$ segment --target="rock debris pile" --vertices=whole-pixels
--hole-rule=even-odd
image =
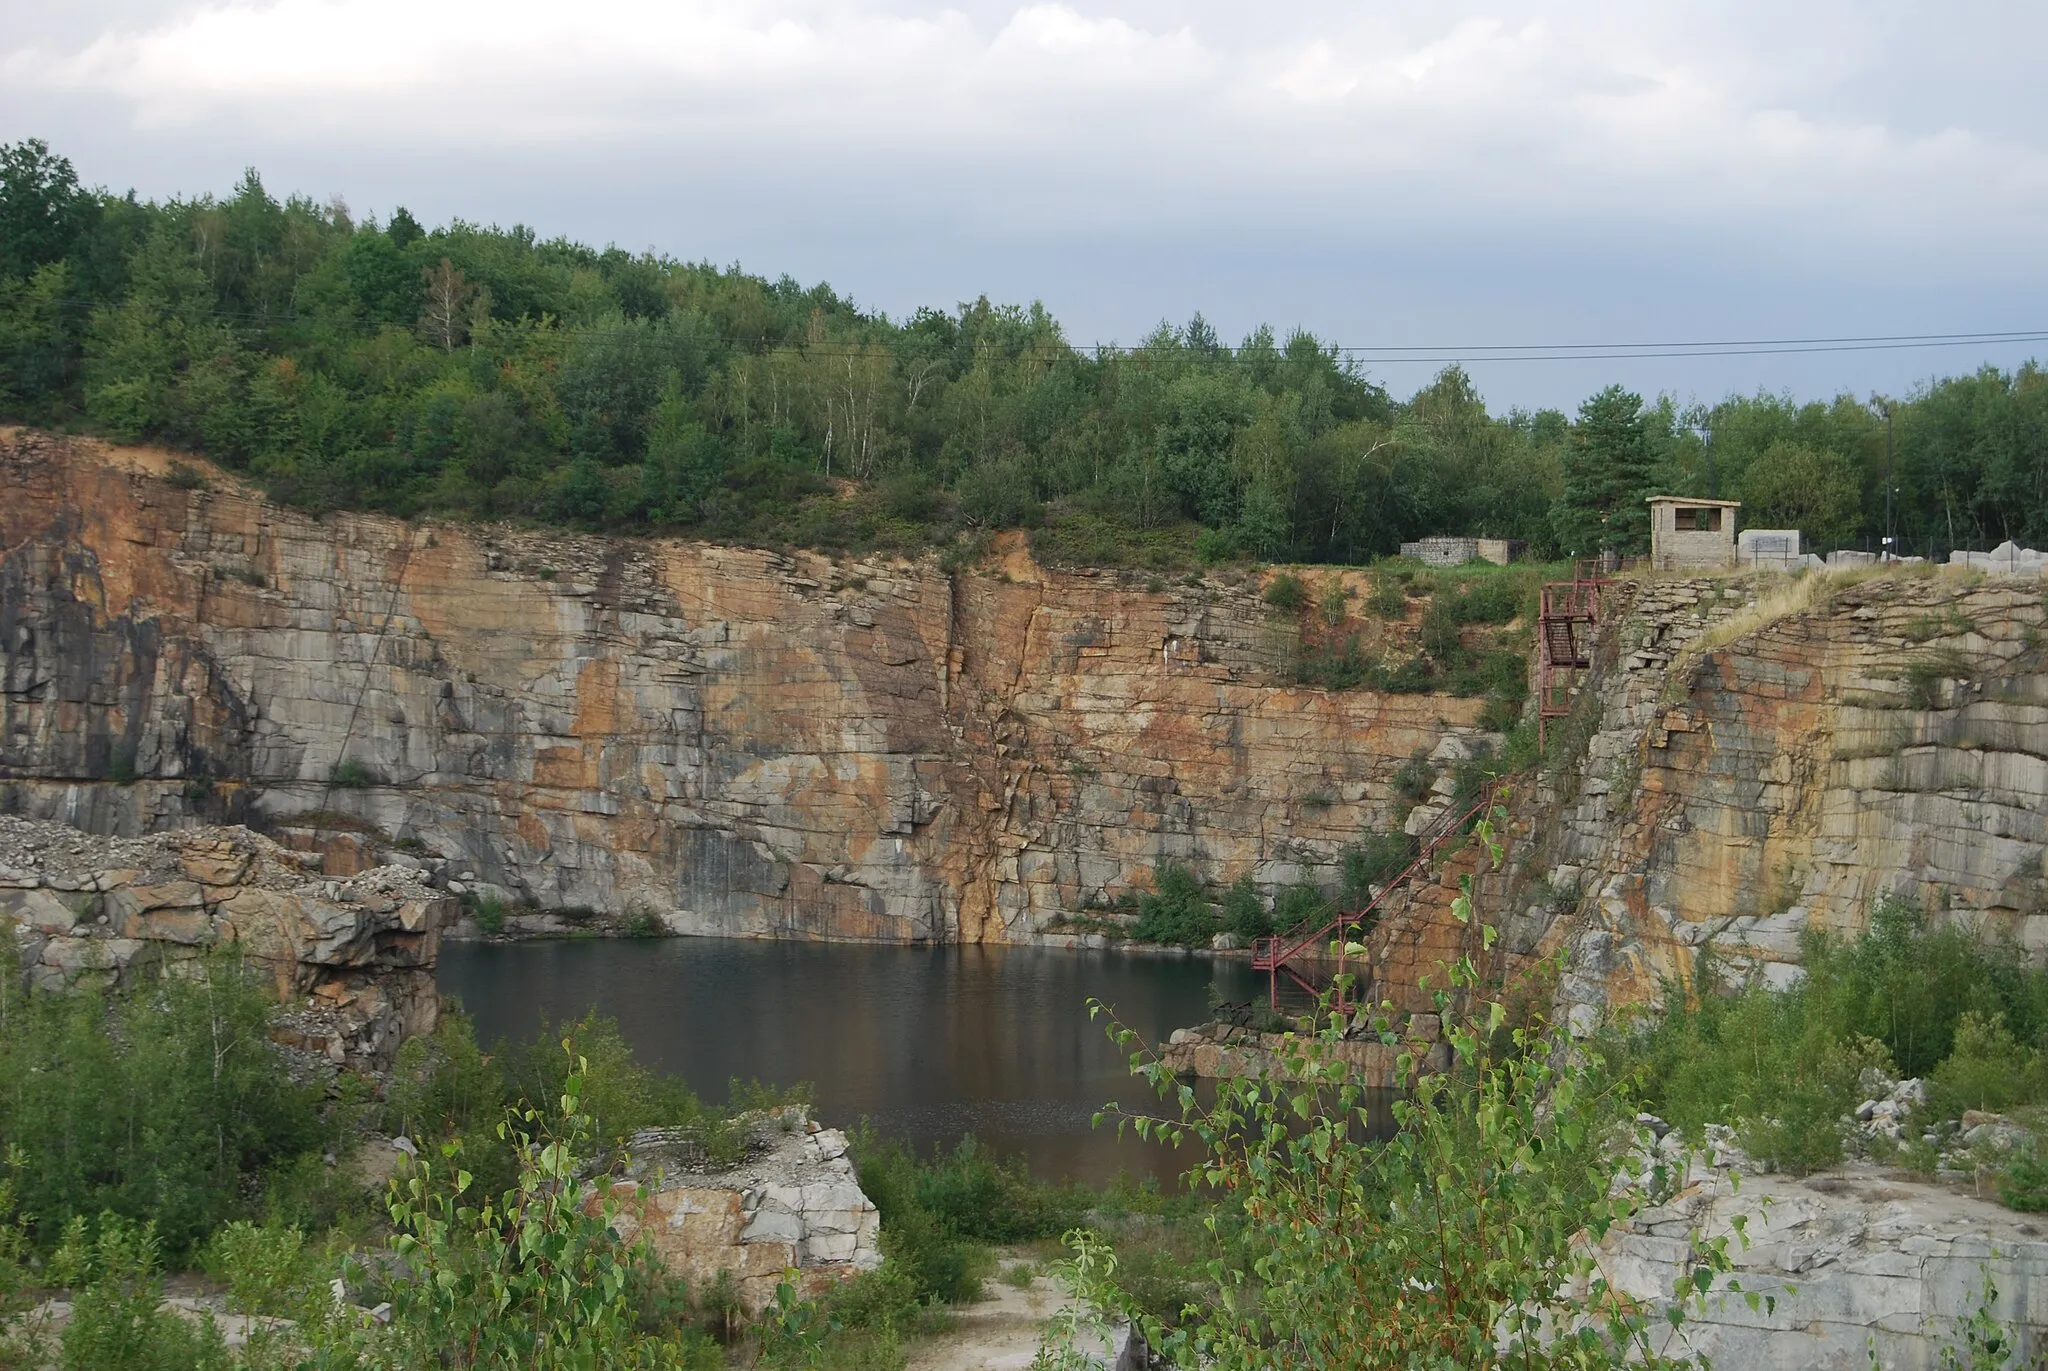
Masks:
[[[123,986],[147,969],[197,963],[211,950],[231,950],[266,974],[285,1009],[274,1032],[285,1046],[316,1054],[334,1065],[373,1070],[387,1069],[404,1037],[432,1030],[439,1013],[434,971],[442,929],[455,920],[458,902],[403,868],[379,867],[347,879],[324,879],[307,868],[320,858],[287,850],[243,827],[188,829],[135,838],[99,837],[53,823],[0,815],[0,923],[11,924],[25,981],[46,990],[63,990],[82,985]]]

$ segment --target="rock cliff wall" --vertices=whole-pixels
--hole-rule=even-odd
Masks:
[[[1017,940],[1173,858],[1226,880],[1248,870],[1269,890],[1303,879],[1335,884],[1344,845],[1395,820],[1394,772],[1414,753],[1477,734],[1478,700],[1295,688],[1283,678],[1293,643],[1250,583],[1153,586],[1123,575],[1043,572],[1019,550],[971,574],[895,561],[417,524],[355,514],[316,519],[270,505],[216,475],[209,490],[168,479],[168,456],[16,431],[0,433],[0,807],[115,834],[247,816],[376,831],[446,871],[545,905],[645,910],[682,932],[930,940]]]
[[[1858,930],[1880,897],[1916,899],[1932,913],[2011,936],[2035,959],[2048,950],[2048,684],[2043,651],[2044,602],[2041,581],[1946,570],[1804,578],[1715,577],[1622,585],[1610,599],[1609,663],[1585,701],[1583,758],[1543,800],[1551,810],[1540,847],[1552,864],[1539,901],[1528,904],[1508,939],[1527,947],[1569,945],[1571,969],[1562,996],[1586,1012],[1656,994],[1660,978],[1690,974],[1699,948],[1781,984],[1795,974],[1804,932]]]

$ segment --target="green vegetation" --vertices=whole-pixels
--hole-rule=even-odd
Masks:
[[[277,1065],[266,1042],[270,1004],[231,961],[193,963],[191,975],[155,977],[133,993],[22,994],[12,937],[0,938],[0,1155],[15,1155],[15,1194],[32,1216],[24,1230],[38,1249],[53,1249],[74,1222],[110,1214],[131,1224],[154,1223],[152,1243],[173,1259],[187,1258],[219,1224],[250,1211],[290,1175],[292,1164],[330,1144],[336,1126],[323,1118],[317,1093],[294,1084]]]
[[[833,288],[457,221],[431,230],[405,211],[359,224],[341,204],[273,196],[252,170],[230,192],[154,203],[83,187],[70,163],[32,139],[0,152],[0,416],[165,443],[256,478],[276,497],[316,510],[347,506],[837,549],[943,550],[973,558],[992,529],[1025,528],[1046,561],[1178,569],[1230,559],[1353,564],[1393,553],[1401,539],[1448,531],[1525,539],[1538,557],[1643,550],[1646,492],[1707,494],[1706,426],[1722,491],[1744,497],[1748,523],[1804,526],[1816,541],[1868,542],[1883,530],[1884,420],[1848,395],[1822,404],[1760,394],[1687,410],[1609,386],[1577,409],[1492,414],[1458,367],[1399,401],[1321,339],[1262,328],[1230,347],[1200,315],[1122,348],[1077,349],[1045,311],[980,301],[893,318],[860,309]],[[1896,405],[1898,526],[1905,547],[2048,538],[2048,385],[2035,366],[1937,381]]]
[[[1802,1173],[1834,1166],[1845,1156],[1847,1118],[1871,1092],[1866,1072],[1927,1081],[1928,1101],[1913,1129],[1943,1126],[1970,1109],[2004,1109],[2048,1101],[2048,1081],[2040,1050],[2048,1032],[2048,973],[2030,968],[2015,947],[1981,939],[1952,924],[1933,927],[1916,905],[1886,899],[1873,908],[1868,930],[1852,940],[1809,934],[1804,951],[1805,977],[1783,991],[1753,981],[1719,994],[1711,963],[1696,987],[1671,987],[1658,1023],[1617,1040],[1621,1060],[1647,1068],[1647,1105],[1695,1136],[1708,1124],[1730,1124],[1743,1148],[1768,1165]]]
[[[330,784],[337,789],[359,790],[366,789],[376,784],[378,779],[370,767],[356,759],[346,757],[334,764],[330,774]]]
[[[1727,1241],[1693,1235],[1691,1260],[1664,1308],[1612,1297],[1582,1242],[1631,1212],[1642,1197],[1613,1185],[1632,1101],[1624,1084],[1570,1046],[1568,1030],[1536,1019],[1511,1024],[1506,1004],[1486,999],[1484,963],[1494,936],[1473,917],[1469,882],[1457,910],[1470,935],[1437,996],[1453,1057],[1449,1071],[1425,1075],[1404,1056],[1398,1133],[1382,1142],[1360,1141],[1373,1127],[1366,1094],[1338,1051],[1348,1036],[1371,1035],[1398,1049],[1402,1040],[1390,1005],[1352,1015],[1321,1014],[1311,1030],[1289,1039],[1279,1073],[1217,1081],[1212,1102],[1175,1079],[1119,1024],[1111,1032],[1167,1107],[1162,1115],[1119,1115],[1139,1133],[1194,1145],[1201,1157],[1188,1176],[1216,1197],[1205,1260],[1188,1264],[1175,1316],[1160,1316],[1133,1286],[1146,1251],[1089,1229],[1072,1233],[1065,1278],[1076,1296],[1041,1362],[1062,1369],[1086,1365],[1079,1343],[1087,1309],[1133,1315],[1169,1365],[1267,1368],[1684,1366],[1671,1337],[1711,1289],[1731,1290]],[[1489,824],[1478,833],[1499,863]]]

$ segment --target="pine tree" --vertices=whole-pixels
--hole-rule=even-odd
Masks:
[[[1571,444],[1563,455],[1564,489],[1551,515],[1561,550],[1585,556],[1610,548],[1623,554],[1646,552],[1650,532],[1645,498],[1649,494],[1651,455],[1640,396],[1614,384],[1587,400],[1580,408]]]

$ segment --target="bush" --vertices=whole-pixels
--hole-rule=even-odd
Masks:
[[[488,936],[496,936],[503,931],[507,911],[504,901],[496,896],[482,895],[472,895],[465,898],[465,903],[481,931]]]
[[[1392,1107],[1401,1127],[1381,1142],[1359,1137],[1366,1092],[1348,1058],[1347,1034],[1365,1032],[1396,1051],[1402,1039],[1389,1005],[1370,1015],[1322,1015],[1315,1031],[1290,1040],[1276,1070],[1218,1080],[1208,1093],[1189,1089],[1120,1023],[1111,1034],[1165,1106],[1159,1115],[1127,1115],[1143,1133],[1194,1146],[1201,1156],[1186,1178],[1217,1195],[1217,1216],[1237,1229],[1204,1271],[1203,1301],[1175,1291],[1186,1312],[1176,1327],[1132,1286],[1124,1256],[1094,1231],[1070,1235],[1074,1258],[1063,1273],[1075,1302],[1055,1320],[1040,1365],[1083,1367],[1086,1310],[1130,1314],[1169,1366],[1310,1368],[1673,1365],[1661,1352],[1694,1297],[1728,1287],[1730,1239],[1684,1234],[1687,1268],[1669,1302],[1584,1298],[1601,1238],[1648,1199],[1640,1186],[1616,1182],[1634,1101],[1575,1046],[1567,1025],[1538,1023],[1498,1033],[1507,1006],[1490,1002],[1469,958],[1442,967],[1448,987],[1438,995],[1455,1064],[1446,1072],[1403,1074],[1407,1088]],[[1470,882],[1458,901],[1459,922],[1473,920]],[[1502,851],[1485,828],[1480,833],[1497,868]],[[1493,930],[1472,929],[1483,945]]]
[[[1222,906],[1222,917],[1229,930],[1245,942],[1268,934],[1272,931],[1273,924],[1250,873],[1245,873],[1226,892]]]
[[[960,1303],[980,1297],[982,1281],[995,1271],[995,1259],[983,1244],[1022,1242],[1056,1236],[1083,1221],[1089,1202],[1085,1192],[1035,1181],[1021,1161],[1002,1162],[969,1135],[949,1152],[922,1163],[903,1145],[863,1129],[854,1140],[861,1186],[881,1212],[884,1276],[895,1284],[860,1295],[862,1303],[884,1302],[890,1291],[908,1292],[912,1302]],[[869,1307],[860,1316],[873,1321],[877,1313]]]
[[[1401,584],[1397,579],[1386,576],[1375,576],[1365,602],[1367,610],[1378,617],[1386,619],[1399,619],[1405,617],[1407,609],[1407,597]]]
[[[187,964],[178,977],[161,976],[117,997],[93,991],[20,994],[12,939],[0,939],[0,1153],[19,1148],[18,1193],[33,1197],[33,1234],[47,1250],[75,1219],[154,1221],[153,1243],[174,1259],[184,1257],[221,1223],[246,1211],[264,1171],[318,1147],[322,1137],[318,1092],[292,1083],[267,1039],[271,1003],[238,963],[223,957]]]
[[[1167,863],[1154,871],[1154,891],[1140,896],[1138,917],[1131,934],[1140,940],[1189,946],[1205,946],[1218,930],[1217,913],[1206,897],[1202,885],[1188,869],[1176,863]]]
[[[1299,884],[1283,889],[1274,902],[1272,921],[1276,930],[1285,933],[1302,932],[1325,921],[1333,914],[1330,903],[1315,886]]]
[[[1295,612],[1307,601],[1307,589],[1301,579],[1289,573],[1282,572],[1274,576],[1264,589],[1263,596],[1266,603],[1276,609],[1286,612]]]
[[[72,1290],[72,1318],[60,1337],[59,1371],[227,1371],[232,1364],[219,1333],[210,1320],[195,1324],[164,1308],[159,1245],[153,1225],[128,1221],[107,1213],[92,1225],[81,1215],[70,1220],[50,1266],[53,1280]]]
[[[1952,1049],[1931,1076],[1929,1102],[1940,1117],[1956,1117],[1968,1110],[2000,1111],[2041,1096],[2041,1054],[2017,1041],[2008,1030],[2002,1013],[1965,1012],[1957,1019]]]
[[[336,788],[355,790],[366,789],[378,783],[377,775],[365,764],[353,758],[343,758],[334,765],[330,774],[330,784]]]
[[[1353,907],[1361,906],[1372,898],[1372,887],[1383,883],[1399,873],[1413,860],[1418,850],[1416,839],[1399,830],[1383,834],[1370,834],[1344,851],[1344,899]]]
[[[2029,970],[2013,948],[1981,943],[1957,926],[1929,929],[1917,906],[1889,899],[1874,905],[1868,930],[1851,941],[1815,934],[1805,940],[1805,977],[1779,992],[1757,982],[1720,994],[1710,956],[1702,958],[1695,987],[1670,987],[1660,1023],[1628,1040],[1622,1051],[1647,1068],[1649,1104],[1672,1122],[1691,1131],[1713,1121],[1737,1125],[1743,1145],[1765,1162],[1801,1171],[1831,1165],[1841,1156],[1843,1120],[1864,1094],[1859,1077],[1868,1069],[1931,1079],[1930,1105],[1949,1116],[1968,1108],[2000,1108],[2036,1099],[2047,1089],[2036,1049],[2048,994],[2048,973]]]

